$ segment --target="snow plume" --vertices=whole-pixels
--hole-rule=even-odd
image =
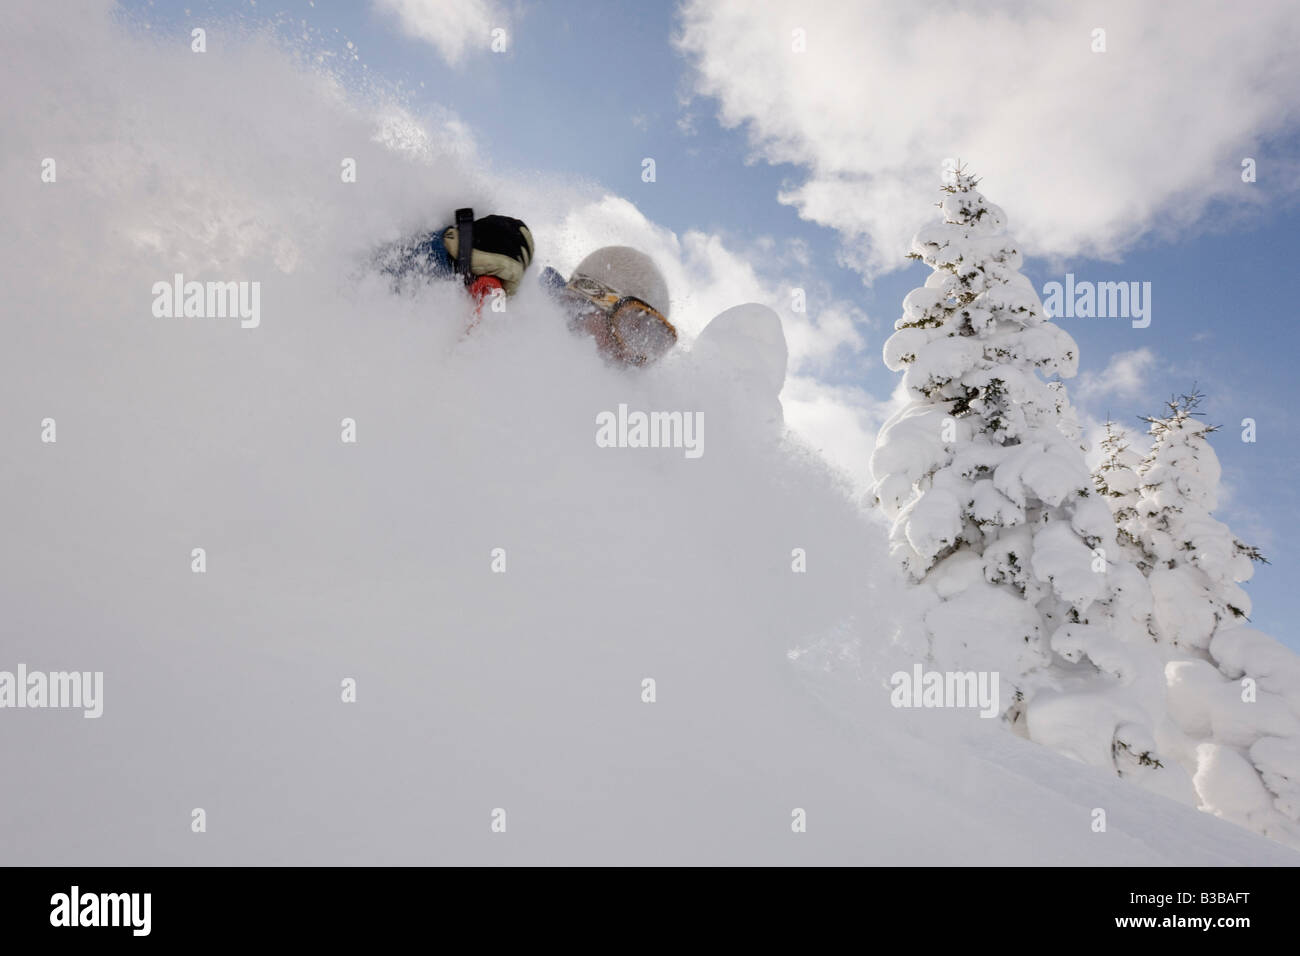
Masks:
[[[0,759],[7,775],[31,782],[6,794],[8,862],[712,862],[907,859],[928,823],[909,840],[881,835],[912,800],[910,784],[878,790],[870,757],[794,682],[786,652],[799,638],[873,605],[887,629],[895,603],[878,536],[815,458],[786,445],[770,416],[786,370],[779,321],[769,311],[744,312],[672,359],[638,374],[607,367],[532,283],[468,337],[465,293],[449,282],[398,296],[365,268],[370,248],[403,230],[434,225],[456,205],[519,209],[467,173],[458,150],[395,148],[374,138],[390,107],[356,103],[267,44],[254,43],[205,60],[114,26],[108,12],[73,18],[38,3],[4,34],[17,40],[5,70],[50,109],[6,96],[0,279],[6,290],[6,346],[0,354],[0,418],[8,508],[0,570],[8,665],[104,672],[104,732],[81,735],[32,711],[0,711]],[[179,273],[194,280],[259,281],[262,321],[151,314],[153,284]],[[703,416],[706,439],[697,458],[676,449],[599,447],[598,417],[619,407]],[[791,811],[806,804],[819,835],[791,844]],[[188,832],[192,808],[206,809],[212,841]],[[490,812],[504,807],[510,836],[493,843]],[[57,182],[40,183],[40,156],[56,158]],[[400,143],[439,143],[435,129],[399,137]],[[339,178],[343,158],[356,159],[357,182]],[[343,680],[356,680],[356,704],[340,701]],[[808,555],[808,573],[791,571],[796,548]],[[57,429],[54,443],[40,442],[45,418]],[[1212,833],[1197,853],[1214,858]]]
[[[1300,81],[1300,23],[1291,0],[1252,2],[1249,14],[1217,0],[1182,2],[1175,17],[1161,4],[1112,1],[1032,5],[1015,0],[982,3],[969,11],[951,3],[910,4],[881,0],[821,0],[793,5],[772,0],[691,0],[681,10],[679,46],[693,60],[695,93],[715,99],[724,125],[744,125],[759,159],[803,166],[807,176],[780,194],[806,218],[840,231],[850,263],[868,273],[896,269],[908,243],[913,197],[929,183],[935,156],[970,160],[994,183],[1027,245],[1041,255],[1114,257],[1147,232],[1191,227],[1215,201],[1262,205],[1295,191],[1297,166],[1280,169],[1270,196],[1242,186],[1240,164],[1274,136],[1294,131]]]
[[[199,58],[174,38],[141,39],[94,4],[70,18],[54,4],[4,4],[5,78],[0,281],[6,291],[0,394],[5,514],[0,593],[7,620],[0,670],[103,672],[103,716],[36,709],[0,711],[0,764],[9,780],[0,843],[10,864],[476,863],[1040,863],[1288,863],[1294,854],[1191,808],[1177,806],[1006,735],[970,734],[979,713],[890,708],[887,674],[914,666],[915,598],[887,563],[885,540],[811,455],[784,440],[774,404],[785,354],[770,311],[751,306],[700,328],[696,346],[636,375],[605,366],[532,284],[466,337],[467,301],[452,283],[396,295],[364,267],[372,247],[468,203],[556,223],[591,198],[559,185],[492,182],[443,139],[455,129],[417,116],[377,141],[392,104],[362,102],[273,46],[251,40]],[[620,408],[703,414],[707,441],[698,459],[674,449],[598,447],[597,415]],[[189,281],[260,282],[260,321],[151,313],[152,285],[180,273]],[[1060,645],[1123,680],[1130,670],[1083,630]],[[1229,655],[1269,681],[1284,679],[1266,650],[1243,644]],[[1012,621],[1028,605],[1005,587],[981,619]],[[1095,806],[1112,811],[1104,840],[1089,828]],[[1251,745],[1272,775],[1277,747]],[[41,158],[55,160],[57,180],[40,181]],[[205,810],[207,834],[190,832],[195,809]],[[339,178],[344,159],[356,160],[356,183]]]

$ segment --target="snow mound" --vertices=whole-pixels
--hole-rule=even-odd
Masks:
[[[784,420],[779,395],[784,385],[788,360],[788,348],[779,316],[770,307],[750,302],[727,309],[708,323],[692,345],[691,356],[735,400],[730,403],[732,413],[760,424],[779,427]]]

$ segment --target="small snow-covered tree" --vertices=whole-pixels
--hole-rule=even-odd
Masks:
[[[1096,675],[1109,637],[1091,625],[1109,594],[1105,557],[1093,549],[1114,549],[1114,523],[1108,506],[1093,490],[1077,425],[1062,383],[1043,377],[1072,377],[1077,369],[1077,347],[1070,335],[1050,321],[1033,286],[1021,272],[1022,254],[1007,232],[1004,212],[983,197],[973,176],[958,168],[943,186],[940,221],[922,229],[912,241],[913,255],[934,270],[923,286],[910,292],[883,352],[887,367],[900,372],[910,401],[882,427],[872,459],[876,501],[892,522],[891,551],[912,578],[933,589],[939,601],[925,617],[935,659],[955,667],[998,669],[1013,687],[1006,718],[1018,725],[1038,674],[1049,685],[1044,667],[1075,664]]]
[[[1239,584],[1253,576],[1253,563],[1265,560],[1259,551],[1236,538],[1227,526],[1210,516],[1217,504],[1221,467],[1207,437],[1218,429],[1199,420],[1202,395],[1194,392],[1169,400],[1165,416],[1147,418],[1153,445],[1138,467],[1139,493],[1133,511],[1121,524],[1141,548],[1155,601],[1154,626],[1161,639],[1178,647],[1205,650],[1219,625],[1228,620],[1247,619],[1251,601]]]
[[[1185,736],[1179,757],[1192,774],[1197,795],[1203,808],[1287,843],[1300,847],[1300,659],[1272,638],[1245,625],[1251,602],[1240,585],[1253,575],[1254,563],[1266,560],[1257,548],[1247,545],[1210,514],[1217,505],[1221,468],[1207,437],[1217,429],[1199,420],[1202,395],[1196,391],[1169,400],[1164,416],[1146,418],[1154,441],[1138,468],[1138,499],[1123,522],[1142,551],[1153,598],[1152,629],[1162,642],[1183,656],[1166,664],[1168,710]]]
[[[1118,537],[1127,554],[1133,557],[1144,572],[1150,567],[1142,567],[1144,557],[1133,531],[1141,480],[1136,472],[1143,458],[1132,448],[1126,433],[1113,421],[1107,419],[1105,436],[1100,443],[1102,460],[1093,474],[1093,480],[1097,493],[1105,499],[1116,521]]]
[[[1099,496],[1106,502],[1114,516],[1118,549],[1111,571],[1112,596],[1108,601],[1112,633],[1121,640],[1128,642],[1156,637],[1151,622],[1152,602],[1150,588],[1145,576],[1151,568],[1134,532],[1141,479],[1136,474],[1142,458],[1132,447],[1127,434],[1112,421],[1105,422],[1105,436],[1100,443],[1102,459],[1093,475],[1094,486]]]

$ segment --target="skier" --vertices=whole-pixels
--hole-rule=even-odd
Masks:
[[[472,208],[456,210],[454,224],[386,246],[376,254],[376,264],[381,272],[393,277],[395,285],[411,278],[447,279],[460,275],[478,310],[487,297],[494,294],[515,295],[533,256],[534,244],[530,230],[521,220],[501,215],[487,215],[475,221]]]
[[[675,345],[678,332],[668,319],[669,305],[667,287],[661,273],[648,255],[627,246],[608,246],[596,250],[584,258],[567,281],[555,269],[548,267],[541,276],[541,283],[568,313],[570,330],[593,336],[601,354],[611,361],[630,366],[643,366],[655,362]]]

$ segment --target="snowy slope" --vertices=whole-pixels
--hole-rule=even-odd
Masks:
[[[0,599],[7,611],[0,666],[104,671],[104,717],[37,709],[0,712],[0,759],[6,778],[0,856],[6,863],[538,863],[542,862],[1298,864],[1300,855],[1000,731],[971,712],[899,711],[889,706],[888,674],[914,659],[913,599],[887,560],[887,542],[816,458],[782,436],[773,415],[783,348],[757,312],[740,312],[664,365],[637,376],[606,368],[533,288],[462,340],[463,302],[451,287],[400,300],[356,265],[368,244],[462,203],[527,202],[527,186],[492,187],[466,172],[439,127],[418,160],[373,142],[374,116],[268,47],[231,45],[198,67],[188,50],[144,44],[95,15],[61,22],[41,5],[4,11],[5,72],[44,92],[44,104],[8,99],[0,108],[8,144],[0,189],[10,226],[0,239],[6,342],[0,357],[0,486],[5,504]],[[193,278],[261,281],[262,322],[152,316],[150,287],[179,271]],[[705,453],[595,446],[595,416],[619,408],[705,412]],[[37,182],[38,158],[60,158],[58,184]],[[339,160],[357,157],[360,181],[341,185]],[[58,420],[57,444],[38,441],[44,417]],[[206,548],[208,572],[190,573],[193,547]],[[341,419],[357,421],[357,443],[340,442]],[[194,807],[207,811],[207,833],[189,832]],[[342,679],[357,680],[357,703],[340,702]],[[490,832],[493,808],[507,811],[507,833]],[[807,833],[791,833],[793,809],[807,811]],[[1108,832],[1092,832],[1093,808],[1106,810]],[[807,573],[791,572],[794,548],[807,553]],[[494,548],[506,550],[506,573],[491,571]],[[643,679],[656,680],[656,702],[642,702]]]

